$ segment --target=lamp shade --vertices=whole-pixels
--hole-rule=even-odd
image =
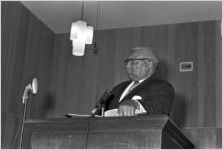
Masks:
[[[78,20],[78,21],[72,23],[70,36],[70,40],[72,40],[73,51],[72,54],[78,56],[83,56],[84,54],[85,48],[85,44],[92,44],[93,38],[93,27],[91,26],[87,26],[87,24],[86,22],[82,20]]]

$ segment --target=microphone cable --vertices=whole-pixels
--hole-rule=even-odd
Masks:
[[[85,139],[85,145],[84,146],[86,150],[87,148],[88,141],[89,133],[89,128],[91,119],[94,118],[95,115],[93,114],[92,113],[88,119],[87,117],[87,121],[86,132],[85,137],[86,141]],[[104,117],[104,106],[100,109],[102,109],[102,117]]]
[[[87,119],[87,124],[86,128],[85,139],[84,148],[87,149],[88,139],[89,135],[89,131],[90,121],[92,117],[93,119],[93,115],[92,115],[88,118]]]
[[[23,139],[24,126],[24,122],[26,118],[27,106],[29,101],[27,100],[26,99],[25,104],[23,110],[22,118],[19,119],[19,122],[16,132],[13,144],[13,149],[15,145],[18,138],[19,132],[20,130],[21,132],[20,131],[19,145],[19,150],[21,148],[21,144],[23,143],[21,143]]]
[[[16,148],[15,145],[19,134],[21,123],[21,121],[19,121],[18,125],[14,139],[13,144],[13,148],[12,146],[13,149]]]

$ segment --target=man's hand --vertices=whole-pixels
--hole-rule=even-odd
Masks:
[[[138,107],[138,103],[132,100],[123,100],[119,105],[118,112],[119,116],[133,116],[137,115],[135,113],[136,108]]]

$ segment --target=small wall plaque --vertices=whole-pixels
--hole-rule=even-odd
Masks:
[[[183,72],[188,72],[193,71],[193,62],[180,62],[179,66],[180,70],[178,71]]]

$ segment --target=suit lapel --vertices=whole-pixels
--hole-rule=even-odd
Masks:
[[[117,90],[115,94],[115,99],[111,101],[110,108],[111,109],[117,108],[119,103],[119,100],[122,94],[126,88],[131,82],[132,81],[128,81],[124,83],[117,89]]]
[[[120,98],[124,91],[132,81],[128,81],[125,85],[123,85],[119,91],[117,98],[118,100],[118,102]]]

